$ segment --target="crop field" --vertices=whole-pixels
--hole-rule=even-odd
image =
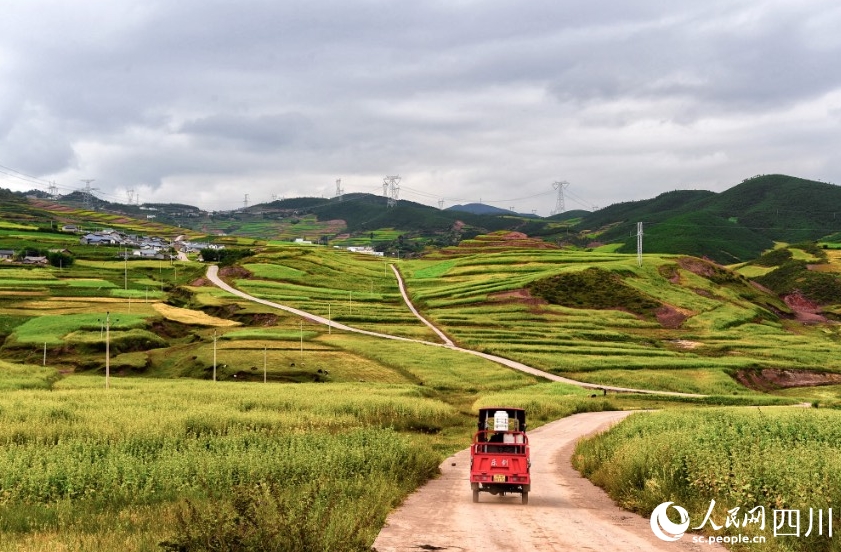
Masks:
[[[339,221],[318,221],[314,214],[298,218],[291,217],[280,220],[259,219],[255,220],[214,221],[202,224],[202,230],[211,233],[223,232],[229,234],[265,241],[283,241],[288,242],[298,238],[314,241],[318,241],[321,237],[334,235],[344,230],[345,226]]]
[[[381,258],[331,249],[304,247],[285,247],[266,251],[255,257],[253,262],[243,265],[253,276],[234,281],[237,287],[255,296],[304,310],[311,313],[362,329],[438,342],[437,336],[415,318],[405,305],[399,292],[395,275],[387,262]]]
[[[202,531],[223,539],[241,538],[255,527],[243,526],[236,509],[245,503],[261,517],[252,520],[261,535],[251,535],[253,547],[262,538],[290,539],[300,549],[360,550],[372,540],[389,509],[437,468],[438,455],[413,445],[412,428],[442,428],[462,425],[462,417],[450,405],[421,396],[413,387],[342,384],[286,387],[188,381],[116,380],[111,390],[102,389],[101,378],[74,377],[56,382],[51,390],[21,390],[0,395],[0,442],[3,448],[0,473],[3,500],[0,509],[0,546],[4,549],[159,550],[159,542],[185,543]]]
[[[407,263],[402,266],[412,300],[460,345],[509,358],[577,379],[600,384],[714,394],[752,393],[732,379],[736,372],[767,368],[841,371],[839,332],[835,327],[794,327],[769,312],[787,308],[777,299],[761,293],[737,278],[700,275],[679,265],[678,257],[645,256],[642,268],[637,266],[635,257],[602,253],[551,251],[512,251]],[[579,272],[595,266],[620,276],[625,285],[680,314],[682,321],[679,327],[663,326],[658,319],[628,313],[621,302],[613,309],[588,309],[586,303],[573,308],[549,303],[527,292],[528,283],[550,276]]]
[[[672,501],[686,508],[695,526],[699,526],[713,499],[716,504],[712,518],[722,527],[730,509],[741,508],[739,516],[758,506],[765,508],[767,524],[763,532],[755,525],[729,526],[716,531],[706,526],[707,535],[732,534],[767,535],[767,546],[750,546],[749,550],[838,551],[837,538],[827,538],[828,518],[823,520],[823,535],[819,534],[816,516],[811,534],[806,536],[809,512],[823,510],[825,516],[832,507],[834,532],[841,524],[841,444],[841,412],[829,409],[777,408],[749,408],[670,411],[659,413],[636,414],[605,433],[579,443],[574,456],[574,464],[581,472],[607,491],[622,507],[647,515],[660,503]],[[772,511],[785,509],[800,511],[800,536],[772,537]]]

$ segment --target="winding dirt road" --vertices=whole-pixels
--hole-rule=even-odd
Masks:
[[[575,442],[581,437],[604,429],[628,416],[630,412],[597,412],[571,416],[529,432],[532,463],[532,484],[528,505],[522,505],[519,495],[494,496],[482,492],[479,504],[473,503],[469,480],[469,450],[465,449],[445,460],[441,467],[442,475],[419,489],[389,516],[372,548],[378,552],[416,552],[424,550],[501,552],[506,551],[650,551],[681,552],[725,549],[719,546],[693,544],[689,535],[676,542],[664,542],[654,536],[648,519],[620,509],[603,491],[582,477],[571,467],[570,460]]]

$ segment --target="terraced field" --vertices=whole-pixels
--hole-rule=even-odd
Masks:
[[[751,393],[733,378],[739,372],[766,368],[841,371],[838,328],[831,326],[807,327],[774,314],[788,310],[777,298],[764,294],[737,277],[726,277],[696,262],[684,262],[677,256],[647,256],[640,268],[633,256],[553,251],[507,251],[401,265],[413,300],[460,345],[489,352],[583,381],[606,384],[716,394]],[[580,272],[593,267],[619,275],[623,283],[664,306],[663,317],[648,317],[630,313],[623,303],[610,308],[571,307],[552,304],[530,294],[526,288],[530,282],[551,276]]]

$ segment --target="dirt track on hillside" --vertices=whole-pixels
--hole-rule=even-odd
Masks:
[[[424,486],[408,498],[405,503],[391,514],[373,546],[377,552],[460,551],[650,551],[681,552],[725,549],[719,546],[693,544],[689,535],[676,542],[664,542],[653,536],[648,519],[620,509],[603,491],[582,477],[571,467],[570,460],[575,442],[582,436],[605,429],[627,416],[629,412],[600,412],[574,415],[529,432],[532,463],[532,484],[528,505],[522,505],[519,495],[496,496],[481,492],[479,504],[473,503],[469,480],[469,453],[466,449],[445,460],[441,467],[442,475]]]

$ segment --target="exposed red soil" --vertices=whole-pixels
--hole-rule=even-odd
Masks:
[[[659,323],[665,328],[673,329],[677,328],[688,318],[687,314],[669,305],[664,305],[655,310],[655,315]]]
[[[251,325],[264,326],[266,327],[271,326],[276,326],[278,322],[278,316],[270,313],[258,313],[253,315]]]
[[[806,323],[814,323],[827,322],[826,318],[820,314],[821,310],[820,306],[816,303],[808,299],[799,292],[796,292],[783,297],[784,302],[795,314],[796,320]]]
[[[212,282],[211,282],[207,279],[203,277],[201,277],[194,280],[188,284],[193,287],[213,286]]]
[[[741,370],[737,372],[736,379],[743,385],[749,388],[760,391],[768,391],[785,388],[821,386],[822,385],[832,385],[841,383],[841,374],[809,371],[805,370],[769,369],[758,370]]]

